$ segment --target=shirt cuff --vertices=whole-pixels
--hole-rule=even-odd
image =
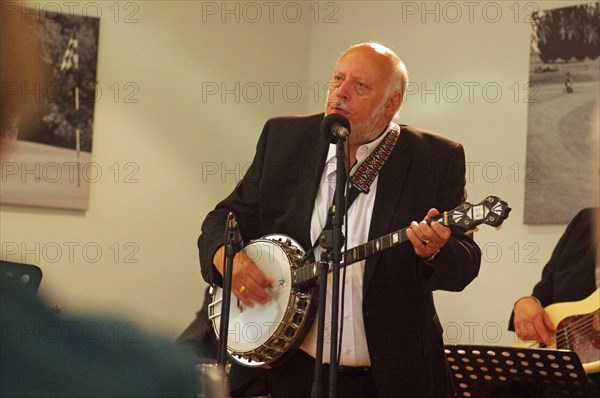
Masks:
[[[518,302],[524,299],[529,298],[533,299],[541,306],[539,307],[543,307],[543,306],[538,298],[534,296],[524,296],[518,299],[514,302],[513,307],[514,308]]]

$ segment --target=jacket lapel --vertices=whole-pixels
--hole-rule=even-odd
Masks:
[[[303,161],[302,174],[300,192],[305,199],[303,203],[297,218],[303,224],[300,226],[301,234],[298,238],[300,242],[305,242],[310,243],[310,226],[315,199],[317,194],[325,161],[329,147],[329,143],[322,138],[320,131],[320,124],[325,114],[322,113],[310,119],[310,121],[306,126],[307,144],[304,151],[301,154]]]
[[[393,221],[393,217],[396,212],[404,186],[410,163],[410,159],[408,150],[410,143],[408,134],[401,132],[399,139],[393,151],[379,174],[377,190],[369,233],[369,240],[381,237],[385,234],[391,232],[390,227]],[[380,254],[376,254],[366,259],[363,286],[363,295],[366,295],[368,287],[375,270]]]

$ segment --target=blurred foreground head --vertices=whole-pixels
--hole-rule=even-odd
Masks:
[[[29,10],[25,13],[23,3],[12,1],[0,0],[0,76],[2,97],[0,103],[0,137],[15,127],[17,121],[22,121],[28,117],[28,97],[24,95],[28,90],[32,90],[36,87],[43,87],[51,78],[50,69],[44,65],[41,59],[31,55],[40,53],[37,48],[39,44],[34,36],[30,34],[30,27],[36,20],[36,16]],[[0,139],[0,155],[7,150],[7,141]],[[34,101],[31,95],[29,101]],[[20,132],[20,137],[25,132]]]

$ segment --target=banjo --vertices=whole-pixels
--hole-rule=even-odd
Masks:
[[[305,250],[293,239],[283,234],[271,234],[252,241],[243,248],[243,252],[268,276],[274,280],[270,293],[273,299],[269,303],[251,308],[246,307],[233,296],[231,300],[227,350],[232,359],[243,366],[271,368],[284,362],[300,345],[310,328],[316,312],[317,293],[314,291],[319,273],[319,262],[302,263]],[[466,230],[471,230],[482,223],[499,228],[511,210],[507,203],[495,196],[489,196],[476,205],[466,202],[451,211],[443,212],[438,218],[429,220]],[[407,241],[406,227],[345,251],[342,268]],[[223,290],[216,286],[212,292],[212,301],[208,306],[209,319],[218,338],[219,338],[221,306]]]

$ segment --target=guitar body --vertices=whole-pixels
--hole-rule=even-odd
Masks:
[[[588,374],[600,372],[600,288],[582,301],[557,303],[547,306],[545,309],[553,323],[557,328],[557,333],[552,337],[551,344],[545,348],[570,350],[577,353],[583,365],[584,369]],[[538,342],[518,340],[514,346],[534,348],[541,348]]]

